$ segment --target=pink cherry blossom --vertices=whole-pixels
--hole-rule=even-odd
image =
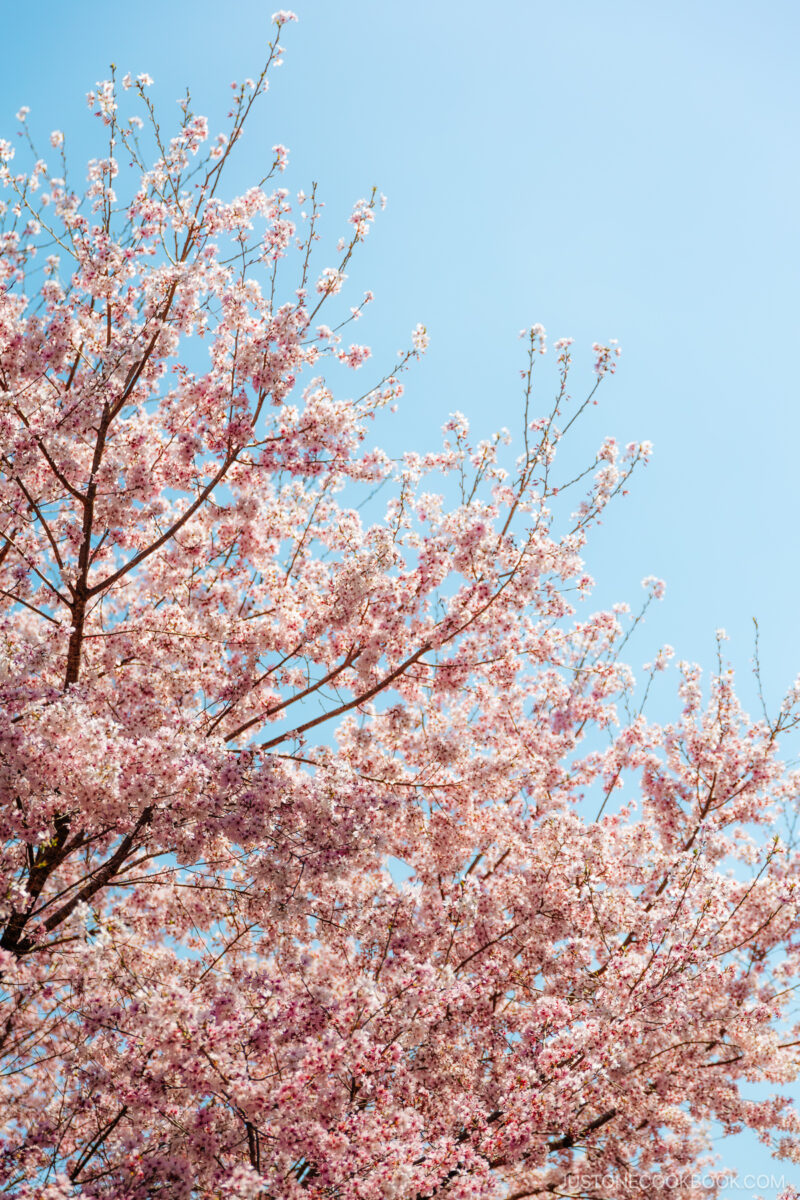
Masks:
[[[552,404],[534,413],[532,378],[547,344],[541,324],[524,331],[520,445],[509,451],[507,431],[472,433],[463,413],[445,419],[442,446],[391,458],[370,440],[371,421],[402,395],[404,373],[428,346],[422,324],[400,357],[354,388],[341,387],[342,369],[364,367],[368,347],[343,344],[340,331],[372,297],[345,298],[348,266],[374,219],[377,193],[355,205],[338,260],[322,269],[315,257],[319,200],[313,188],[305,224],[267,179],[234,197],[225,192],[225,166],[279,52],[273,45],[263,74],[234,90],[228,127],[216,137],[187,107],[147,160],[118,104],[135,103],[155,121],[143,89],[102,81],[90,93],[91,110],[112,126],[80,197],[42,162],[18,176],[2,166],[6,222],[0,234],[0,1006],[0,1190],[21,1200],[248,1197],[252,1200],[469,1200],[578,1195],[630,1200],[663,1185],[679,1200],[716,1196],[727,1182],[708,1159],[710,1122],[730,1133],[746,1126],[790,1162],[800,1158],[800,1115],[783,1093],[797,1076],[800,1033],[792,1001],[800,959],[800,859],[791,820],[800,776],[780,760],[781,741],[800,718],[800,682],[773,717],[748,718],[722,656],[708,677],[664,646],[646,670],[676,691],[673,720],[652,722],[622,649],[663,583],[648,576],[644,609],[591,611],[583,551],[595,525],[649,455],[650,445],[605,439],[580,470],[561,446],[619,354],[614,343],[594,345],[595,378],[567,337],[557,341]],[[590,378],[583,404],[568,398],[580,370]],[[32,239],[45,232],[48,254],[41,270]]]
[[[423,354],[427,350],[429,343],[429,337],[425,325],[418,324],[415,328],[412,334],[412,341],[414,348],[419,354]]]

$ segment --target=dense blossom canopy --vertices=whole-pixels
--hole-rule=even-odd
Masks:
[[[704,689],[697,667],[681,663],[678,714],[668,726],[649,722],[619,652],[634,621],[625,607],[591,614],[581,553],[588,531],[649,448],[606,441],[573,485],[556,477],[555,449],[581,410],[569,400],[570,341],[556,343],[555,404],[537,420],[530,402],[545,331],[527,332],[523,440],[514,466],[501,434],[473,444],[463,416],[449,418],[441,451],[392,459],[367,443],[368,420],[401,395],[400,372],[426,349],[422,326],[401,361],[351,399],[350,375],[370,353],[342,335],[371,297],[341,310],[349,259],[371,228],[377,196],[358,202],[334,265],[319,265],[317,190],[293,205],[271,180],[287,163],[280,145],[267,178],[234,200],[224,199],[219,181],[280,49],[276,35],[265,72],[235,89],[228,133],[213,139],[186,97],[177,136],[166,142],[148,102],[148,77],[98,83],[88,98],[108,137],[81,197],[67,187],[65,170],[35,156],[28,169],[0,142],[5,192],[0,301],[0,817],[2,824],[0,1190],[17,1198],[414,1200],[551,1195],[632,1198],[667,1183],[673,1197],[716,1195],[718,1183],[705,1156],[710,1122],[753,1129],[790,1159],[800,1156],[800,1119],[788,1101],[744,1099],[746,1083],[792,1081],[798,1067],[790,1004],[798,965],[798,856],[788,831],[798,783],[777,758],[779,736],[797,720],[793,694],[774,717],[752,722],[740,709],[723,662]],[[616,347],[595,345],[595,386],[614,368]],[[138,100],[145,123],[123,112]]]

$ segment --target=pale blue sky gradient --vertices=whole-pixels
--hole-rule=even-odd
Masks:
[[[655,442],[655,459],[603,525],[589,557],[598,604],[627,599],[638,605],[643,575],[665,577],[669,590],[632,657],[636,667],[661,640],[674,644],[679,656],[713,664],[715,628],[725,626],[748,704],[755,704],[749,671],[753,616],[759,619],[766,691],[775,701],[800,669],[798,622],[798,286],[800,282],[800,169],[798,165],[800,5],[794,0],[768,0],[758,8],[738,0],[509,2],[497,8],[469,0],[296,0],[300,23],[285,30],[286,62],[258,113],[230,186],[253,183],[276,141],[290,146],[290,188],[319,183],[331,239],[341,232],[352,202],[376,184],[390,199],[351,275],[355,294],[370,286],[377,300],[353,336],[374,346],[379,366],[394,355],[419,320],[430,330],[431,351],[412,376],[394,426],[383,434],[388,450],[432,448],[448,411],[462,409],[480,434],[519,425],[520,328],[540,320],[552,336],[575,336],[577,375],[591,385],[591,341],[617,337],[624,348],[620,368],[580,433],[587,455],[604,434]],[[86,111],[84,94],[114,60],[121,71],[149,71],[166,124],[185,83],[191,83],[197,110],[222,117],[231,80],[258,73],[272,9],[247,0],[226,7],[209,0],[167,0],[120,5],[46,0],[37,7],[38,28],[18,4],[4,11],[5,64],[0,83],[0,135],[15,131],[15,109],[29,103],[33,130],[65,129],[76,166],[101,150],[100,127]],[[745,1170],[783,1171],[750,1139],[723,1152]]]

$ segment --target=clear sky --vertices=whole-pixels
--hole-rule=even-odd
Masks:
[[[766,693],[775,700],[800,670],[797,462],[800,416],[797,396],[800,175],[798,160],[800,7],[795,0],[767,0],[757,8],[740,0],[526,0],[495,7],[467,0],[296,0],[300,23],[285,30],[286,60],[255,120],[236,184],[253,183],[276,141],[291,148],[288,186],[296,189],[318,180],[332,237],[341,232],[352,202],[375,185],[390,198],[352,275],[356,290],[372,287],[377,300],[356,334],[389,359],[421,320],[431,336],[430,352],[411,378],[386,449],[432,449],[448,411],[461,409],[481,434],[519,425],[520,328],[540,320],[552,336],[575,336],[577,375],[591,383],[591,341],[617,337],[624,349],[620,367],[580,435],[588,453],[604,434],[655,442],[655,458],[595,538],[588,565],[598,581],[597,604],[639,599],[641,577],[657,573],[669,586],[632,665],[647,657],[654,642],[669,641],[681,656],[712,665],[715,628],[724,627],[748,704],[753,616],[759,619]],[[29,9],[9,5],[4,12],[5,55],[0,85],[0,136],[15,131],[15,109],[28,103],[34,130],[65,129],[77,164],[100,151],[99,126],[86,111],[84,94],[109,65],[154,76],[153,98],[167,115],[188,82],[198,111],[223,116],[229,82],[258,72],[272,9],[248,0],[167,0],[112,4],[41,0],[34,29]],[[746,1171],[783,1171],[751,1140],[737,1139],[722,1158]]]

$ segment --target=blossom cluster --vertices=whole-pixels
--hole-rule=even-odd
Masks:
[[[234,88],[229,127],[216,137],[186,101],[177,134],[149,161],[118,109],[128,92],[153,122],[148,76],[97,83],[88,98],[118,144],[90,165],[82,197],[41,159],[26,174],[0,142],[6,225],[0,235],[0,1002],[0,1190],[21,1200],[148,1200],[151,1196],[365,1200],[566,1195],[578,1170],[597,1196],[633,1200],[645,1179],[667,1179],[678,1200],[717,1195],[725,1182],[707,1163],[707,1122],[750,1127],[787,1158],[800,1157],[800,1115],[776,1090],[796,1076],[798,1035],[789,1004],[800,959],[798,848],[772,831],[795,798],[798,778],[779,761],[780,736],[797,720],[798,687],[773,721],[747,718],[724,664],[708,681],[664,646],[651,668],[677,678],[677,718],[649,721],[621,651],[635,622],[624,605],[591,614],[582,552],[595,524],[651,450],[605,439],[577,478],[559,475],[558,450],[584,405],[570,407],[571,339],[558,339],[554,403],[541,417],[531,412],[533,368],[547,348],[543,326],[528,329],[522,446],[509,462],[506,430],[475,440],[462,413],[448,418],[441,448],[392,460],[368,439],[371,418],[402,395],[402,373],[429,345],[421,323],[399,361],[353,399],[333,384],[369,361],[369,350],[340,333],[372,297],[343,308],[348,264],[375,218],[376,196],[356,202],[339,257],[317,267],[317,194],[295,215],[287,189],[261,184],[227,199],[219,180],[281,49],[276,36],[265,73]],[[594,390],[619,353],[596,344]],[[769,1099],[748,1100],[743,1083],[771,1084]],[[647,603],[663,595],[661,580],[646,578]],[[275,145],[273,171],[284,171],[288,154]],[[294,14],[275,13],[278,34]]]

